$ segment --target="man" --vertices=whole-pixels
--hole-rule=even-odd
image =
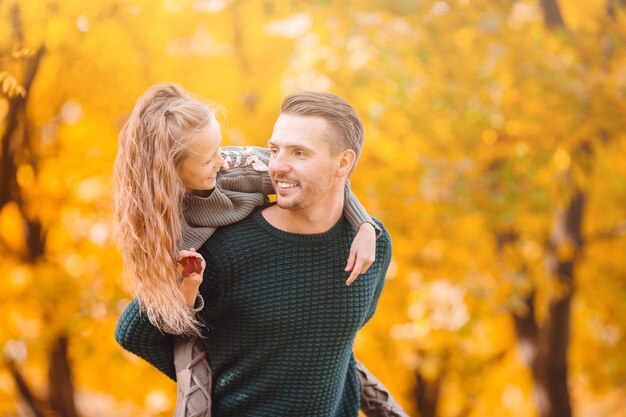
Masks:
[[[377,242],[376,261],[352,286],[345,286],[341,274],[355,233],[342,216],[345,185],[358,160],[363,142],[363,127],[354,109],[342,99],[331,94],[307,92],[289,96],[284,101],[269,144],[270,152],[269,173],[277,195],[276,203],[257,210],[241,222],[221,228],[198,250],[207,263],[200,291],[206,305],[199,314],[209,329],[206,341],[207,354],[213,370],[213,412],[215,416],[285,416],[356,417],[359,409],[360,387],[352,346],[356,333],[373,315],[384,281],[391,254],[390,238],[384,228]],[[150,333],[148,347],[140,355],[172,377],[171,349],[159,349],[172,341],[147,324],[146,332]]]

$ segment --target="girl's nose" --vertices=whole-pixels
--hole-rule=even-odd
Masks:
[[[223,155],[222,149],[220,147],[218,150],[218,157],[217,164],[220,168],[221,167],[224,165],[225,161]]]

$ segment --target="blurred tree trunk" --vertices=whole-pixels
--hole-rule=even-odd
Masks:
[[[565,26],[559,6],[556,0],[541,0],[540,2],[544,17],[544,21],[547,26],[551,29],[560,28],[565,28]]]
[[[68,338],[64,335],[60,335],[55,340],[49,356],[48,385],[48,396],[46,400],[37,396],[13,359],[5,356],[5,364],[11,376],[24,403],[35,417],[80,417],[76,409],[74,397],[75,392],[73,383],[71,367],[68,354]]]
[[[582,223],[586,199],[586,194],[575,186],[567,172],[565,183],[571,195],[563,204],[555,209],[545,263],[546,274],[553,283],[546,316],[542,323],[537,323],[535,303],[537,288],[533,288],[523,298],[523,308],[514,308],[512,314],[518,341],[518,349],[524,362],[530,369],[534,384],[532,392],[539,417],[571,417],[572,413],[568,382],[568,369],[567,360],[570,332],[571,302],[574,290],[574,281],[575,262],[579,259],[583,241],[582,230]],[[504,250],[507,245],[515,246],[519,239],[519,234],[513,229],[499,232],[495,235],[498,254],[504,262]],[[515,271],[516,275],[527,276],[526,270]]]
[[[573,285],[575,264],[578,259],[583,240],[581,232],[586,199],[586,193],[576,185],[569,171],[564,174],[565,179],[563,190],[567,197],[553,212],[553,218],[545,265],[546,274],[553,282],[554,292],[549,299],[546,317],[540,325],[536,322],[535,299],[536,289],[532,289],[524,298],[525,311],[514,311],[513,315],[519,348],[523,359],[529,368],[534,380],[533,394],[538,414],[542,417],[571,417],[572,413],[568,382],[568,367],[567,360],[570,335],[571,302],[574,289]],[[546,26],[550,29],[566,29],[557,0],[540,0]],[[500,249],[506,244],[513,243],[519,238],[515,230],[496,237]]]
[[[25,148],[32,148],[30,141],[26,108],[27,108],[28,94],[37,74],[41,61],[45,53],[45,49],[42,45],[28,61],[24,73],[21,78],[21,83],[27,93],[25,97],[18,96],[9,99],[9,104],[5,124],[5,129],[2,135],[2,152],[0,170],[0,209],[7,203],[11,201],[16,203],[23,217],[27,241],[28,256],[27,260],[32,263],[44,253],[45,241],[40,221],[35,218],[28,218],[25,213],[21,190],[17,181],[17,160],[19,156],[19,151]],[[12,11],[12,24],[17,44],[21,46],[23,39],[20,17],[19,6],[15,4]],[[36,157],[31,159],[36,162]]]
[[[514,318],[520,351],[524,360],[531,370],[534,382],[534,396],[538,414],[542,417],[570,417],[572,414],[568,384],[568,373],[567,358],[570,335],[571,302],[574,289],[573,285],[575,264],[579,257],[582,240],[581,228],[586,199],[586,193],[576,189],[563,208],[555,210],[546,263],[546,272],[555,282],[555,293],[549,301],[546,318],[539,326],[535,320],[534,290],[524,299],[527,309],[524,313],[516,312]]]
[[[546,260],[546,273],[555,283],[555,293],[550,300],[546,317],[541,324],[537,324],[535,304],[536,289],[532,289],[523,299],[525,309],[514,309],[513,316],[518,342],[518,347],[523,360],[530,369],[534,383],[533,391],[535,404],[540,417],[568,417],[572,415],[567,379],[568,375],[567,356],[570,337],[570,309],[573,290],[574,268],[582,241],[581,227],[586,198],[584,193],[576,191],[563,207],[555,210]],[[514,245],[518,239],[518,234],[514,231],[510,230],[496,234],[497,250],[501,255],[506,245]],[[524,270],[516,273],[526,275]]]
[[[440,394],[441,383],[441,379],[439,376],[434,382],[424,378],[422,374],[418,371],[416,374],[416,384],[414,390],[414,398],[416,399],[418,411],[420,417],[435,417]]]
[[[583,245],[582,224],[587,197],[586,193],[575,185],[570,171],[563,175],[564,193],[569,196],[553,211],[553,219],[545,263],[546,273],[553,283],[546,316],[542,323],[537,323],[535,303],[536,289],[532,289],[523,299],[524,309],[514,309],[513,314],[519,349],[523,360],[530,369],[534,383],[533,392],[538,414],[542,417],[570,417],[572,413],[568,384],[568,369],[567,360],[570,335],[571,302],[574,291],[574,276],[576,263],[579,259]],[[518,234],[514,229],[495,234],[498,251],[503,258],[504,246],[516,244],[519,238]],[[591,149],[583,145],[577,154],[577,159],[591,163]],[[527,275],[523,269],[516,274]]]
[[[28,202],[24,200],[17,178],[19,162],[27,161],[37,173],[37,152],[27,113],[27,105],[31,88],[46,50],[42,45],[31,57],[27,59],[23,74],[17,74],[26,93],[24,97],[19,96],[8,99],[9,106],[4,124],[4,130],[1,135],[2,149],[0,171],[0,209],[9,202],[15,203],[19,209],[25,231],[27,252],[12,254],[26,262],[34,264],[46,253],[46,235],[39,218],[28,214],[27,206]],[[68,353],[68,339],[66,335],[60,335],[53,342],[49,358],[48,399],[44,400],[36,397],[28,382],[12,358],[7,358],[6,364],[21,396],[34,416],[43,416],[77,417],[74,396],[74,390]],[[24,39],[21,21],[19,4],[15,4],[11,11],[11,22],[16,45],[23,47]]]
[[[57,411],[62,417],[78,417],[75,405],[74,396],[74,387],[71,372],[71,367],[68,356],[68,338],[64,335],[60,335],[56,340],[51,352],[49,362],[49,373],[48,377],[49,385],[49,401],[51,408]]]

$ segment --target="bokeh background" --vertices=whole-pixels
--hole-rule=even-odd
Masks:
[[[413,417],[465,417],[496,416],[581,417],[626,416],[626,17],[624,0],[94,0],[0,0],[0,416],[169,416],[175,404],[175,385],[141,360],[121,350],[113,339],[114,323],[130,298],[121,276],[121,262],[112,239],[112,165],[117,151],[117,133],[139,95],[155,82],[171,81],[224,106],[224,145],[265,145],[285,95],[303,89],[326,90],[344,97],[358,109],[366,128],[366,147],[351,185],[371,214],[385,222],[394,242],[393,260],[376,316],[356,338],[355,354],[382,380]]]

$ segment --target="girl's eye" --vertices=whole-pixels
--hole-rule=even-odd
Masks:
[[[216,161],[219,157],[220,153],[216,153],[206,162],[205,166],[206,165],[212,164],[211,163]]]

